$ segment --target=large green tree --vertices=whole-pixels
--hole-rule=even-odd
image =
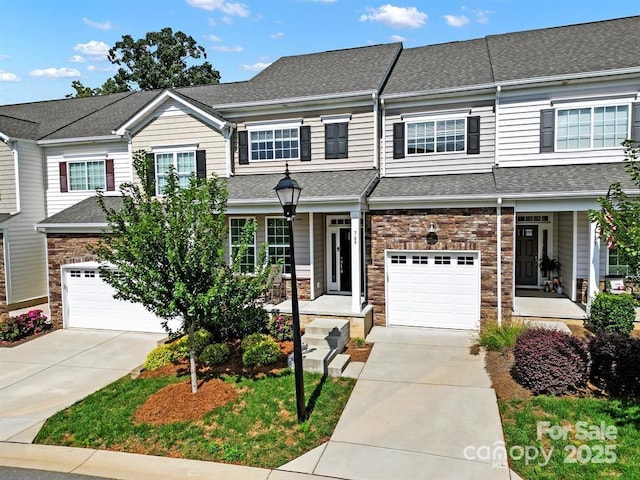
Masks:
[[[616,182],[611,185],[607,195],[598,199],[600,210],[591,210],[589,213],[591,221],[596,222],[598,226],[601,238],[609,244],[610,248],[615,248],[623,264],[629,265],[629,273],[636,276],[640,274],[640,197],[627,195],[622,187],[621,182]],[[626,163],[625,169],[637,189],[640,190],[640,163],[637,158],[640,151],[636,143],[629,140],[623,143]]]
[[[142,38],[135,40],[129,35],[125,35],[108,51],[108,60],[119,67],[117,73],[98,88],[85,87],[79,80],[72,81],[72,88],[77,92],[67,97],[81,97],[139,90],[147,90],[219,83],[220,73],[207,61],[197,64],[193,61],[207,58],[206,51],[190,36],[180,31],[175,32],[167,26],[158,32],[149,32]]]
[[[150,161],[142,150],[134,153],[133,165],[140,182],[122,185],[123,204],[121,209],[108,208],[100,194],[99,201],[110,227],[94,251],[104,264],[100,271],[104,280],[116,290],[115,298],[138,303],[164,320],[163,326],[169,331],[167,322],[172,319],[181,319],[181,331],[169,333],[188,333],[189,337],[192,392],[197,392],[197,383],[193,340],[195,328],[204,327],[217,334],[218,338],[225,338],[233,322],[242,322],[245,317],[254,313],[269,289],[270,268],[266,262],[263,248],[252,275],[241,273],[241,262],[253,240],[256,228],[254,222],[247,222],[242,233],[241,242],[235,244],[231,262],[227,262],[228,252],[227,219],[225,215],[227,197],[226,182],[213,177],[209,179],[192,178],[187,188],[181,188],[175,170],[171,171],[162,195],[157,197]]]

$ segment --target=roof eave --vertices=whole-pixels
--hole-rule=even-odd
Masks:
[[[371,98],[371,95],[376,94],[376,90],[365,90],[367,91],[348,92],[336,94],[328,94],[312,96],[298,97],[282,98],[249,102],[242,102],[226,104],[216,104],[211,107],[217,110],[225,110],[247,108],[267,107],[270,106],[294,103],[304,103],[330,101],[338,99],[344,99],[362,97]]]
[[[96,143],[116,141],[120,141],[121,137],[117,135],[103,135],[101,136],[75,137],[56,139],[42,139],[35,142],[39,145],[46,146],[79,143]]]

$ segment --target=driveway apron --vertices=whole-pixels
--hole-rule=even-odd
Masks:
[[[142,363],[147,355],[165,335],[114,331],[66,329],[58,330],[13,348],[0,348],[0,441],[31,443],[48,417],[127,374]]]
[[[474,332],[390,327],[375,327],[366,340],[376,342],[330,441],[320,449],[310,453],[306,463],[302,457],[288,467],[307,466],[306,473],[355,480],[402,479],[509,479],[506,458],[499,456],[504,450],[504,440],[495,393],[484,369],[484,355],[472,355],[468,349],[474,342]],[[499,453],[487,458],[486,450]]]

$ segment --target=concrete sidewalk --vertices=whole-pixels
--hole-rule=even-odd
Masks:
[[[469,332],[407,328],[374,328],[367,339],[375,345],[330,441],[325,445],[285,465],[281,469],[354,480],[472,479],[510,479],[506,459],[494,466],[492,460],[479,461],[475,454],[480,446],[492,450],[505,444],[495,394],[484,368],[483,355],[471,356],[469,349],[473,342],[473,334]]]
[[[0,349],[0,441],[31,443],[48,417],[131,372],[131,370],[143,363],[146,356],[165,335],[112,331],[67,329],[55,331],[16,347]]]

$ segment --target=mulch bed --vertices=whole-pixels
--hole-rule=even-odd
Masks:
[[[23,344],[52,332],[56,329],[49,329],[49,330],[36,334],[25,337],[19,340],[11,342],[0,341],[0,348],[11,348]]]
[[[507,401],[512,400],[523,400],[532,396],[531,392],[516,382],[511,375],[511,371],[514,361],[512,352],[507,350],[503,353],[492,351],[487,351],[485,358],[485,367],[488,373],[497,396],[499,399]]]
[[[351,362],[366,362],[370,354],[373,344],[368,343],[363,347],[355,347],[352,340],[350,339],[342,353],[351,355]]]

